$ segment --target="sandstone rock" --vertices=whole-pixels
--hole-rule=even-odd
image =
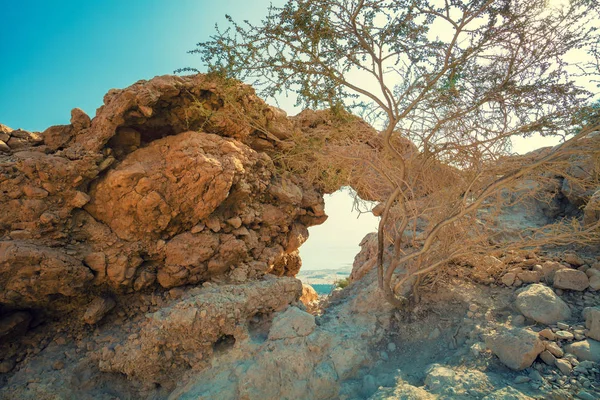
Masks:
[[[91,120],[89,116],[82,110],[78,108],[71,109],[71,116],[70,123],[75,130],[78,131],[89,128],[91,124]]]
[[[82,293],[87,282],[93,280],[93,275],[87,267],[83,266],[81,262],[73,257],[63,253],[59,250],[17,241],[5,241],[0,243],[0,286],[3,290],[0,294],[0,302],[9,305],[22,307],[43,306],[51,306],[55,295],[59,294],[63,296],[71,297]]]
[[[213,353],[215,343],[229,336],[234,341],[247,338],[246,321],[258,314],[279,311],[298,299],[302,289],[301,282],[293,278],[284,277],[280,278],[271,277],[260,281],[254,281],[241,285],[214,285],[200,289],[194,295],[186,296],[171,305],[154,313],[141,324],[136,324],[136,328],[139,332],[139,337],[128,339],[112,352],[106,353],[98,352],[96,355],[101,371],[122,373],[133,379],[139,379],[151,382],[170,382],[177,373],[192,365],[205,366]],[[169,363],[158,362],[164,355],[165,348],[157,347],[157,343],[169,343],[171,358]],[[300,315],[298,321],[306,322],[305,314],[311,317],[314,325],[314,316],[296,309]],[[297,326],[299,333],[307,333],[307,326]]]
[[[534,332],[526,329],[516,328],[504,329],[493,333],[486,337],[485,342],[487,346],[500,360],[504,364],[510,368],[516,370],[521,370],[530,366],[536,358],[544,349],[544,345]]]
[[[524,283],[538,283],[541,279],[543,274],[539,271],[524,271],[517,274],[518,278]]]
[[[556,338],[560,340],[573,340],[574,336],[571,332],[559,330],[560,331],[555,332]]]
[[[556,337],[554,333],[551,329],[547,328],[546,328],[539,332],[539,335],[544,338],[552,341],[556,339]]]
[[[544,350],[539,356],[541,360],[548,365],[553,366],[554,366],[556,361],[556,357],[551,353],[547,350]]]
[[[302,294],[299,300],[306,306],[310,306],[313,302],[318,301],[318,294],[313,287],[307,284],[303,284],[302,287]]]
[[[0,152],[9,153],[11,152],[11,149],[4,141],[0,140]]]
[[[586,335],[591,338],[600,341],[600,307],[588,307],[583,310],[583,316],[585,320],[585,324],[587,329]]]
[[[555,364],[560,371],[565,375],[570,375],[572,371],[572,365],[567,360],[563,359],[555,359]]]
[[[506,285],[507,286],[512,286],[515,281],[516,277],[516,274],[511,272],[504,274],[502,278],[502,283]]]
[[[562,357],[564,356],[564,352],[556,343],[552,342],[546,342],[544,343],[546,350],[547,350],[553,355],[556,357]]]
[[[83,317],[84,322],[91,325],[97,323],[117,305],[114,299],[110,297],[96,297],[88,306]]]
[[[553,284],[555,288],[574,290],[578,291],[582,291],[586,289],[589,285],[589,280],[587,276],[584,272],[578,270],[572,269],[563,269],[556,272],[554,278],[554,282]]]
[[[280,314],[274,319],[273,324],[269,332],[269,340],[274,340],[307,336],[314,331],[316,325],[314,316],[295,307],[289,307],[284,313]]]
[[[529,318],[541,323],[550,324],[569,319],[571,315],[568,305],[561,299],[549,288],[541,284],[533,284],[518,291],[515,303],[516,308],[524,315]]]
[[[600,364],[600,342],[590,339],[576,342],[565,346],[565,350],[570,353],[575,355],[578,360],[585,361],[592,361]]]
[[[574,253],[565,253],[563,257],[564,261],[570,264],[575,267],[577,267],[581,266],[585,264],[585,261],[578,255]]]
[[[293,204],[300,204],[303,196],[302,191],[298,186],[293,183],[288,179],[282,178],[280,182],[271,185],[269,191],[274,197],[283,202]]]
[[[552,283],[553,282],[556,271],[561,270],[567,268],[562,264],[558,262],[554,261],[547,261],[541,264],[543,276],[544,280],[548,283]]]

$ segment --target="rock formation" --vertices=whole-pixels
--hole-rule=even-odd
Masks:
[[[496,249],[489,254],[464,256],[427,285],[437,289],[424,291],[421,302],[405,310],[392,310],[378,289],[375,270],[377,236],[370,234],[362,240],[348,287],[327,297],[325,312],[315,291],[294,278],[302,265],[297,250],[308,239],[308,227],[325,222],[323,195],[350,183],[362,198],[381,202],[387,190],[364,163],[347,164],[343,157],[334,160],[329,156],[351,143],[354,156],[367,159],[382,147],[376,130],[354,116],[307,110],[291,118],[260,100],[248,85],[197,74],[188,77],[162,76],[108,93],[93,119],[75,108],[69,125],[51,127],[40,134],[0,127],[0,399],[39,399],[43,398],[264,399],[295,398],[320,399],[409,398],[530,398],[522,387],[512,388],[496,363],[528,374],[513,377],[516,384],[535,382],[535,396],[561,390],[576,371],[578,379],[562,398],[597,394],[598,363],[600,265],[597,258],[572,252],[555,257]],[[523,223],[540,225],[565,215],[578,215],[586,225],[598,221],[598,169],[593,159],[571,156],[564,170],[548,172]],[[460,181],[458,170],[434,162],[425,172],[441,177],[430,185]],[[419,155],[415,145],[396,136],[392,138],[405,154]],[[415,187],[415,193],[434,193],[439,187]],[[524,329],[527,321],[544,325]],[[330,153],[320,154],[314,150],[324,146]],[[418,240],[419,220],[412,239]]]

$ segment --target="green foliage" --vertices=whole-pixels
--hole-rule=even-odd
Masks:
[[[335,282],[335,286],[342,289],[346,288],[350,283],[349,278],[342,278],[344,279],[336,280]]]

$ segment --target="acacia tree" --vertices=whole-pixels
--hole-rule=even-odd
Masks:
[[[289,0],[281,7],[272,6],[260,25],[228,19],[228,26],[190,52],[199,54],[209,71],[252,83],[263,97],[274,98],[284,93],[296,93],[298,105],[336,110],[357,110],[381,131],[382,151],[373,159],[360,161],[360,154],[349,158],[358,163],[367,161],[385,183],[378,195],[384,205],[378,235],[378,280],[387,300],[398,307],[406,301],[394,291],[411,277],[420,276],[485,242],[480,234],[472,234],[477,211],[502,195],[503,191],[518,179],[532,175],[553,162],[564,161],[568,150],[582,151],[581,140],[597,128],[598,118],[585,107],[595,94],[575,84],[598,76],[593,57],[582,63],[577,57],[582,54],[597,54],[599,35],[593,21],[598,19],[600,6],[593,0],[573,0],[561,7],[551,7],[552,0]],[[547,154],[521,159],[516,163],[498,163],[502,156],[510,153],[511,137],[535,134],[564,136],[564,143]],[[409,140],[419,148],[418,155],[401,150],[402,138]],[[407,240],[406,231],[420,223],[419,234]],[[579,230],[580,235],[590,235],[597,227]],[[386,241],[393,244],[393,254],[386,255]],[[442,180],[451,175],[461,175],[450,183]],[[404,273],[395,276],[400,266]],[[457,173],[439,173],[451,169]]]

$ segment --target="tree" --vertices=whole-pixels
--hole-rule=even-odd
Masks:
[[[584,151],[580,142],[598,127],[599,119],[587,106],[595,95],[580,84],[598,78],[593,57],[584,63],[575,58],[586,54],[597,56],[598,29],[593,22],[598,20],[600,6],[594,0],[573,0],[562,6],[552,6],[552,0],[289,0],[281,7],[271,6],[265,19],[257,25],[228,18],[228,26],[190,52],[199,54],[209,71],[252,83],[263,96],[272,98],[285,93],[295,93],[299,105],[317,108],[329,107],[333,112],[356,111],[381,130],[382,151],[373,158],[349,157],[355,164],[366,161],[384,183],[385,190],[377,189],[383,208],[378,235],[378,281],[388,301],[399,307],[407,302],[396,291],[407,280],[434,270],[458,255],[473,252],[489,243],[489,234],[475,224],[481,209],[514,201],[505,191],[521,179],[540,175],[540,168],[549,169],[550,163],[566,162],[570,150]],[[535,134],[563,136],[563,143],[549,153],[509,160],[511,137]],[[590,237],[597,229],[561,224],[561,235],[552,230],[556,241]],[[418,147],[419,153],[405,151],[406,138]],[[529,245],[535,244],[540,232],[528,235]],[[387,254],[386,243],[393,244],[393,254]]]

